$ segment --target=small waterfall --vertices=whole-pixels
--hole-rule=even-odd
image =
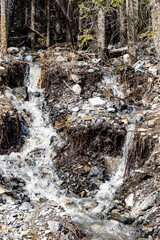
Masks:
[[[45,198],[47,195],[47,198],[55,200],[57,197],[57,190],[55,186],[54,181],[58,179],[54,171],[53,165],[50,156],[51,153],[50,138],[55,137],[57,141],[57,145],[61,145],[60,139],[49,123],[48,118],[48,112],[42,112],[44,101],[44,97],[43,90],[38,88],[39,81],[41,74],[41,68],[35,64],[31,64],[25,78],[25,83],[28,90],[29,100],[23,102],[17,98],[13,95],[11,90],[6,90],[6,95],[11,98],[13,104],[17,109],[20,116],[24,110],[30,114],[30,125],[28,130],[29,132],[24,145],[19,153],[12,153],[8,156],[6,155],[0,157],[0,166],[5,172],[7,176],[14,175],[14,177],[19,177],[26,180],[26,189],[28,192],[31,199],[35,200],[41,198],[39,197]],[[38,95],[35,94],[38,92]],[[14,159],[14,162],[11,160]]]
[[[20,116],[24,110],[31,115],[28,133],[21,151],[17,153],[12,153],[9,155],[0,156],[0,168],[2,168],[5,173],[6,177],[14,176],[15,177],[20,177],[26,181],[26,189],[31,200],[37,201],[41,198],[44,198],[58,202],[65,209],[65,213],[71,216],[74,222],[75,222],[87,233],[95,237],[99,237],[103,240],[132,240],[133,229],[115,221],[104,220],[104,221],[97,217],[97,213],[106,209],[106,211],[117,188],[123,181],[123,179],[125,164],[133,135],[130,130],[134,131],[134,125],[128,125],[126,140],[123,151],[123,156],[116,159],[118,162],[118,166],[109,182],[102,184],[99,191],[94,197],[83,199],[72,197],[67,197],[64,191],[62,192],[57,185],[58,178],[55,172],[51,158],[51,154],[54,149],[51,145],[51,138],[53,138],[57,146],[61,147],[61,140],[49,122],[49,117],[47,111],[43,111],[44,97],[43,89],[39,89],[39,81],[41,74],[41,69],[39,65],[31,63],[25,78],[25,83],[28,90],[29,100],[23,102],[14,96],[11,89],[6,90],[6,95],[11,98],[14,105],[17,109]],[[91,210],[87,210],[84,206],[88,201],[93,202],[93,206],[96,205]],[[65,204],[66,201],[70,202],[72,204]],[[115,84],[115,92],[117,88]]]
[[[124,168],[124,176],[126,175],[127,171],[128,158],[130,157],[129,153],[132,149],[134,142],[135,130],[136,126],[135,124],[131,124],[127,126],[127,132],[125,144],[123,150],[123,160],[125,165]]]
[[[104,214],[105,214],[117,189],[123,182],[126,163],[128,157],[128,153],[133,144],[135,125],[133,124],[127,126],[126,138],[124,144],[122,157],[116,157],[115,162],[118,161],[118,166],[115,171],[114,171],[110,181],[104,182],[106,183],[101,184],[100,190],[98,192],[94,197],[83,199],[76,199],[72,198],[72,202],[70,198],[66,199],[72,203],[67,206],[63,206],[65,209],[68,215],[72,216],[73,221],[77,223],[85,232],[89,234],[92,233],[94,237],[104,240],[135,240],[134,231],[131,227],[126,226],[113,220],[101,220],[95,216],[104,210]],[[86,211],[84,205],[90,203],[96,206],[91,209]],[[62,202],[63,204],[63,199]]]

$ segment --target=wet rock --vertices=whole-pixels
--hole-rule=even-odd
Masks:
[[[110,172],[109,174],[108,170],[104,169],[101,169],[98,175],[98,179],[102,181],[102,182],[109,181],[111,179]]]
[[[24,109],[21,113],[21,118],[23,122],[24,123],[28,126],[31,124],[32,120],[31,115],[28,111]]]
[[[95,201],[89,200],[84,202],[84,206],[86,209],[90,209],[94,208],[99,204]]]
[[[27,157],[25,160],[25,161],[28,165],[29,166],[36,166],[36,161],[34,159]]]
[[[26,87],[16,87],[18,88],[14,88],[12,91],[12,92],[16,97],[17,98],[23,101],[25,101],[26,100],[28,96]]]
[[[129,224],[133,222],[133,219],[130,218],[129,214],[123,214],[116,211],[118,210],[112,210],[111,214],[111,218],[117,221],[127,224]]]
[[[35,92],[34,95],[36,97],[40,97],[41,93],[40,95],[40,92]]]
[[[98,168],[99,167],[93,166],[90,171],[89,176],[89,177],[93,177],[98,175],[100,171]]]
[[[99,189],[99,187],[94,183],[90,183],[88,187],[89,192],[90,191],[93,191]]]
[[[30,62],[34,61],[33,60],[33,56],[29,55],[28,54],[25,58],[25,61]]]

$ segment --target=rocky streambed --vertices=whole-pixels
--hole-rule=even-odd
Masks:
[[[15,135],[10,134],[20,142],[5,145],[9,155],[2,155],[0,159],[1,175],[1,236],[7,239],[108,239],[159,239],[159,123],[159,91],[158,70],[150,73],[150,69],[157,67],[152,65],[147,57],[142,61],[131,67],[112,66],[106,65],[99,59],[86,59],[85,53],[74,53],[64,49],[58,48],[47,51],[40,51],[29,56],[21,51],[21,57],[26,67],[26,74],[23,78],[24,82],[20,85],[9,86],[3,98],[11,100],[18,113],[14,110],[19,131]],[[2,90],[4,95],[5,83],[3,79]],[[3,62],[2,67],[7,66],[7,62]],[[14,55],[10,59],[20,58]],[[15,144],[22,147],[15,148]],[[9,133],[7,138],[11,139]]]

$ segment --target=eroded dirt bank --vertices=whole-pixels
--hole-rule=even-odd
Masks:
[[[20,137],[21,135],[21,125],[19,119],[19,117],[17,111],[13,106],[9,98],[7,98],[4,94],[5,91],[7,87],[11,87],[11,88],[23,86],[23,83],[26,70],[25,71],[26,67],[27,64],[23,62],[13,60],[13,62],[9,62],[1,60],[0,69],[0,137],[0,153],[3,154],[8,153],[14,150],[15,151],[20,149],[21,141]]]

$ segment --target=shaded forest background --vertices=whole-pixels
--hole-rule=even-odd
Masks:
[[[16,47],[26,46],[30,48],[46,48],[58,44],[72,47],[79,50],[85,50],[96,53],[99,57],[103,58],[108,57],[110,52],[120,52],[127,51],[129,55],[129,60],[131,63],[136,61],[136,57],[139,49],[145,49],[153,43],[157,57],[160,56],[160,0],[73,0],[28,0],[24,1],[18,0],[1,0],[1,54],[6,55],[8,46],[18,46]]]

